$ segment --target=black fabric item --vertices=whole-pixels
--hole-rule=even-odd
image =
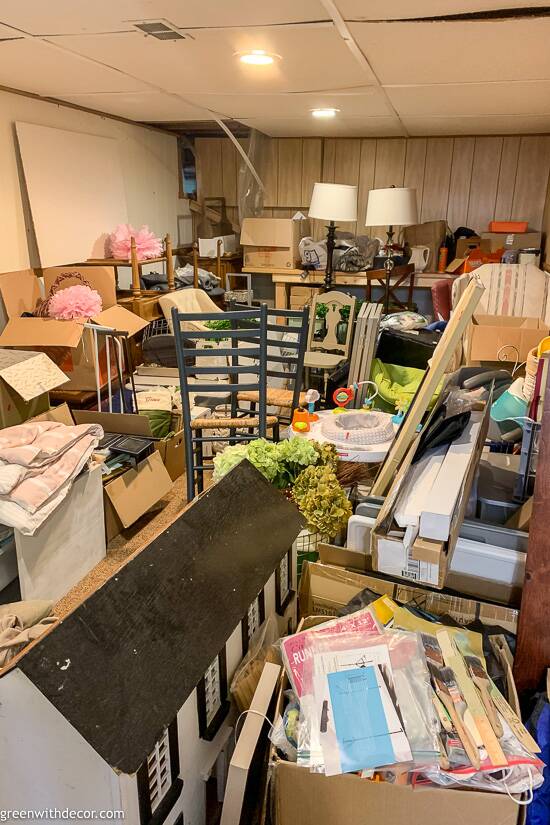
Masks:
[[[470,419],[471,413],[468,411],[454,416],[446,417],[446,409],[443,403],[434,413],[426,429],[422,432],[416,452],[412,463],[417,463],[428,450],[441,445],[450,443],[459,437],[464,431]]]
[[[416,332],[387,328],[381,331],[375,356],[383,362],[426,370],[428,362],[441,338],[439,333],[420,330]]]
[[[176,355],[175,342],[173,334],[165,333],[167,334],[154,335],[146,339],[142,345],[142,350],[143,360],[145,364],[158,364],[164,367],[177,367],[177,360]],[[194,360],[192,357],[188,359],[188,363],[193,364]],[[193,346],[189,348],[194,348],[194,343],[190,342]]]
[[[350,615],[366,607],[379,598],[380,594],[370,590],[369,588],[366,588],[361,591],[342,608],[340,610],[338,614],[340,616]]]

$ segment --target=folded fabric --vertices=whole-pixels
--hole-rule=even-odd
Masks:
[[[28,644],[43,634],[47,628],[58,621],[57,617],[53,616],[49,616],[42,619],[37,623],[29,627],[23,627],[20,623],[17,616],[13,615],[0,616],[0,669],[5,666]]]
[[[26,535],[31,535],[64,499],[70,488],[72,481],[84,467],[103,435],[103,430],[98,424],[69,426],[56,422],[28,422],[21,425],[0,431],[0,522],[19,530]]]

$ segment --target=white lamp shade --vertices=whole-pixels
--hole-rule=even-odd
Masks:
[[[418,216],[416,194],[416,190],[411,188],[394,188],[374,189],[369,192],[365,226],[386,226],[393,225],[406,226],[418,223]]]
[[[310,218],[334,221],[357,221],[357,186],[316,182],[314,187],[308,214]]]

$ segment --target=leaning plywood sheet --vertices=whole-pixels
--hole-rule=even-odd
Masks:
[[[18,667],[87,741],[114,769],[133,774],[201,679],[214,658],[288,550],[302,526],[302,519],[296,508],[258,473],[246,460],[196,500],[168,529],[132,559],[19,660]]]
[[[127,222],[127,210],[124,185],[116,141],[110,138],[58,129],[28,123],[16,122],[16,131],[40,258],[42,267],[58,266],[105,256],[105,241],[107,236],[118,224]]]
[[[467,326],[470,321],[484,291],[482,284],[474,278],[466,288],[434,352],[427,370],[410,405],[404,420],[380,470],[371,491],[371,495],[383,496],[392,482],[395,474],[414,438],[418,426],[421,422],[436,389],[446,370]]]

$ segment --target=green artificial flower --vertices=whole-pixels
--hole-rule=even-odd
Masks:
[[[247,458],[247,453],[248,445],[239,444],[226,447],[223,451],[215,456],[213,461],[214,467],[213,477],[214,481],[218,481],[244,459]]]
[[[258,439],[251,442],[247,445],[247,458],[269,481],[275,482],[280,471],[279,464],[279,460],[277,448],[278,444],[262,439]]]
[[[309,529],[326,537],[331,538],[335,536],[339,530],[345,527],[352,512],[351,504],[348,499],[334,472],[327,466],[309,466],[300,473],[293,488],[293,499],[306,519]]]

